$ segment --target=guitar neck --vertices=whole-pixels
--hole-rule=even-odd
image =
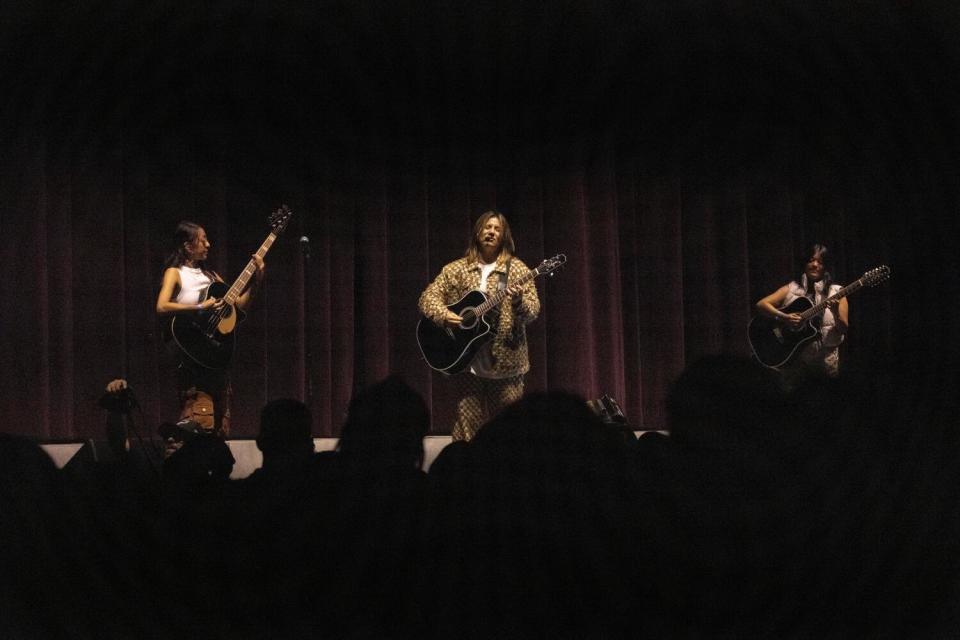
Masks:
[[[822,300],[820,303],[816,304],[806,311],[800,314],[803,320],[807,320],[823,312],[829,303],[847,296],[863,287],[863,279],[861,278],[842,288],[834,294]]]
[[[251,258],[244,269],[231,286],[224,298],[227,303],[234,304],[246,288],[251,278],[255,274],[257,269],[255,260]],[[264,241],[256,252],[256,255],[262,259],[270,249],[277,236],[274,232],[271,232]]]
[[[476,308],[478,314],[483,315],[500,304],[507,297],[507,290],[503,289],[489,296],[486,301]],[[532,270],[514,282],[514,284],[524,284],[533,279],[540,274],[540,268]]]

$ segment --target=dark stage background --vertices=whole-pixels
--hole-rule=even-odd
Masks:
[[[203,224],[212,240],[211,264],[230,281],[267,233],[266,215],[283,202],[297,214],[268,257],[266,286],[242,331],[234,369],[234,435],[254,435],[260,406],[279,395],[307,399],[315,410],[315,435],[337,435],[352,390],[396,371],[426,396],[434,413],[433,433],[448,433],[453,411],[451,389],[421,361],[414,337],[417,296],[442,265],[462,253],[472,220],[489,207],[507,214],[527,265],[562,251],[570,260],[562,274],[538,283],[544,310],[530,329],[532,365],[528,389],[569,389],[589,398],[611,393],[637,428],[664,427],[664,391],[684,366],[704,353],[749,353],[744,334],[754,301],[799,273],[798,250],[813,240],[832,247],[835,279],[845,283],[882,262],[891,265],[892,281],[851,298],[851,330],[843,365],[893,409],[911,417],[903,432],[930,434],[951,426],[955,401],[958,150],[958,11],[952,3],[534,2],[350,2],[292,4],[207,2],[189,8],[180,3],[4,3],[0,9],[0,222],[2,323],[0,409],[4,430],[52,439],[100,435],[103,420],[95,401],[112,376],[129,378],[151,426],[174,415],[174,393],[160,362],[161,344],[153,307],[173,227],[184,217]],[[310,261],[300,252],[303,234],[310,238]]]

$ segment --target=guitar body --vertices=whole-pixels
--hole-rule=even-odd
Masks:
[[[456,302],[446,308],[464,318],[464,324],[458,328],[440,327],[429,319],[422,316],[417,327],[417,340],[424,358],[432,369],[448,375],[458,373],[467,368],[475,355],[493,336],[491,322],[483,315],[477,316],[473,309],[487,301],[487,296],[482,292],[474,290],[469,292]]]
[[[243,312],[232,305],[227,304],[221,320],[215,324],[212,323],[212,312],[207,311],[195,313],[178,314],[173,317],[170,324],[170,334],[182,352],[194,362],[203,367],[211,369],[224,369],[228,367],[235,349],[235,337],[234,330],[244,316]],[[200,297],[201,302],[209,298],[224,298],[229,288],[224,282],[214,282],[203,291]]]
[[[767,316],[757,315],[751,321],[748,328],[749,341],[754,355],[760,363],[769,368],[780,369],[793,360],[809,342],[817,338],[820,332],[820,316],[812,318],[807,322],[795,328]],[[800,297],[779,310],[790,315],[794,313],[801,314],[814,306],[808,298]]]

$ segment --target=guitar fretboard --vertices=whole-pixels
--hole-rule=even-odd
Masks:
[[[243,292],[246,288],[251,278],[257,271],[256,263],[252,257],[244,269],[232,285],[224,297],[225,301],[230,304],[235,304],[236,300]],[[256,255],[262,259],[270,249],[277,236],[274,232],[270,232],[264,241],[256,252]]]
[[[481,316],[489,311],[499,305],[508,294],[507,289],[499,291],[492,295],[483,303],[476,307],[477,314]],[[537,267],[526,274],[514,282],[514,284],[524,284],[541,274],[541,267]]]
[[[834,294],[816,304],[806,311],[800,314],[803,320],[807,320],[819,314],[832,302],[847,296],[863,287],[863,277],[842,288]]]

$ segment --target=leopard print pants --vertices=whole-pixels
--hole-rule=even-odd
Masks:
[[[476,435],[482,425],[508,405],[521,399],[524,389],[524,376],[520,375],[501,379],[480,378],[470,373],[464,373],[453,377],[460,399],[457,406],[457,420],[453,427],[451,435],[454,441],[462,440],[469,441]]]

